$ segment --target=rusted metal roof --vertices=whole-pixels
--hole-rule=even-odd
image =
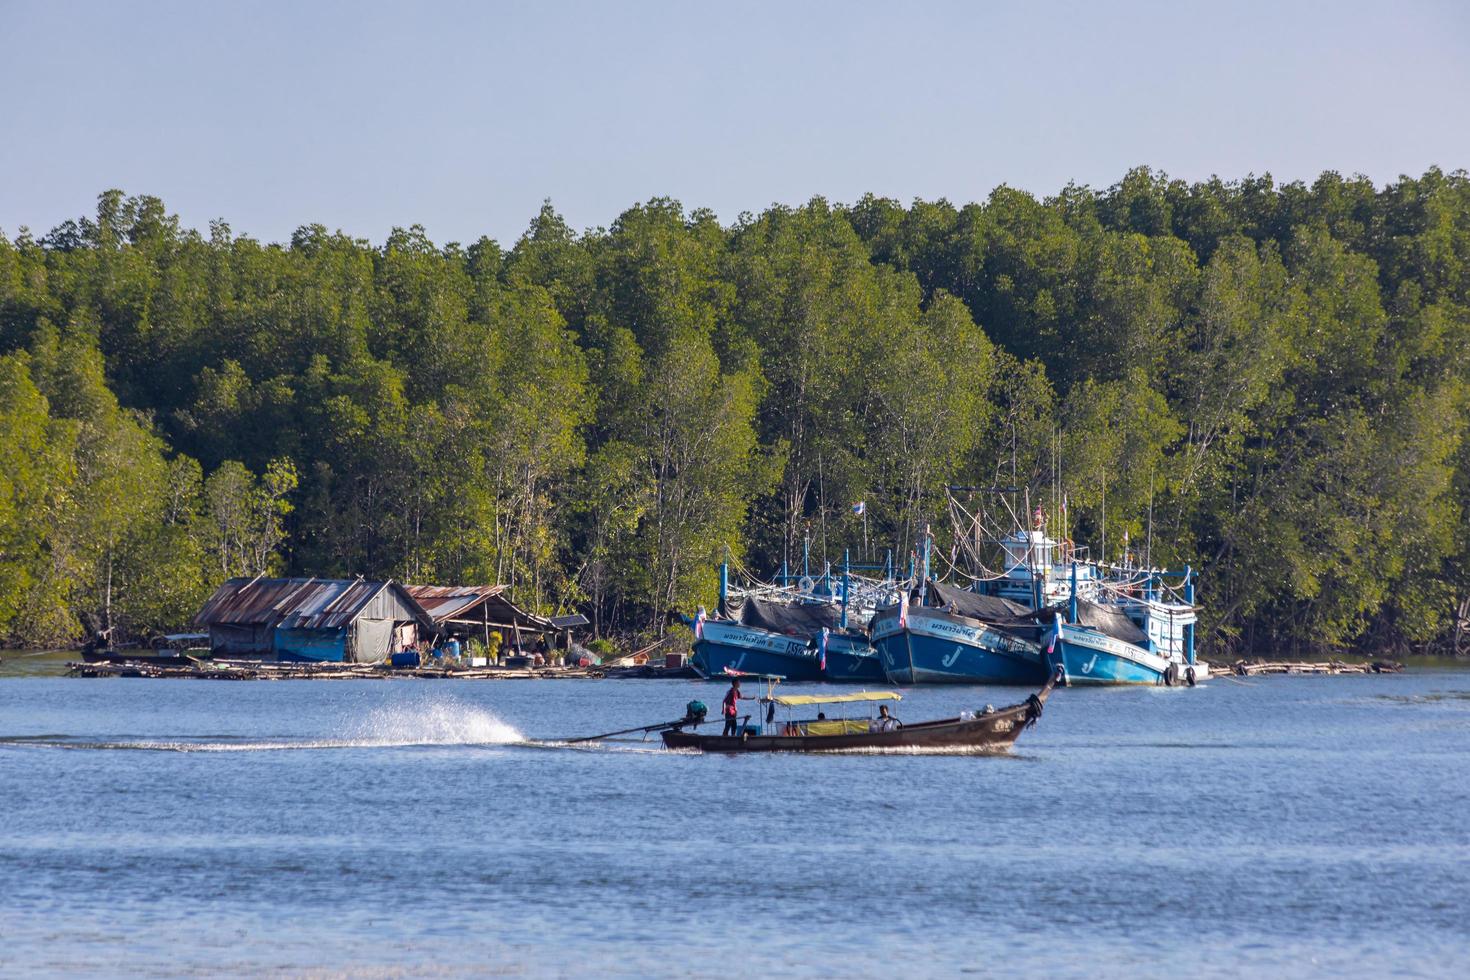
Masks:
[[[437,625],[452,621],[485,621],[492,625],[515,625],[531,631],[544,631],[553,628],[549,620],[518,607],[504,593],[504,586],[441,586],[405,585],[405,589],[426,611]]]
[[[432,619],[403,586],[392,581],[381,581],[308,578],[257,578],[234,578],[221,585],[193,620],[198,625],[255,625],[296,629],[332,629],[347,626],[385,589],[392,590],[414,618],[426,624]]]
[[[444,586],[406,585],[406,589],[436,622],[451,618],[492,596],[498,595],[504,590],[504,586]]]

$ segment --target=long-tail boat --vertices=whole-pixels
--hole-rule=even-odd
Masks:
[[[905,724],[883,712],[874,717],[828,719],[820,713],[816,718],[792,718],[790,709],[860,703],[870,706],[902,700],[899,693],[882,691],[827,695],[769,695],[761,700],[772,708],[779,706],[787,709],[788,719],[779,722],[769,710],[764,723],[745,717],[735,735],[705,734],[684,729],[699,724],[691,718],[687,723],[674,723],[660,733],[666,747],[726,753],[749,752],[824,752],[866,750],[1002,750],[1010,748],[1022,731],[1035,724],[1060,677],[1059,671],[1036,693],[1013,705],[962,712],[956,717]]]

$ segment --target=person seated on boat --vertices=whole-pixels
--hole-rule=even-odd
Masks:
[[[743,695],[740,690],[740,681],[738,677],[732,679],[730,688],[724,697],[722,704],[722,711],[725,723],[722,735],[729,736],[736,734],[738,727],[738,700],[755,700],[754,696]]]
[[[870,723],[870,732],[884,732],[893,731],[900,727],[902,723],[889,714],[888,705],[879,705],[879,716]]]

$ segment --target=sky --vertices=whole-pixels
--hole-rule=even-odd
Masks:
[[[193,228],[223,217],[235,232],[274,242],[313,222],[380,243],[394,226],[423,225],[435,242],[471,242],[485,234],[512,245],[548,198],[575,229],[609,226],[627,207],[659,195],[713,210],[726,224],[776,203],[798,205],[817,195],[848,203],[869,192],[897,199],[983,200],[1001,183],[1049,196],[1071,182],[1105,189],[1140,164],[1189,181],[1270,173],[1277,181],[1311,180],[1326,169],[1387,183],[1402,174],[1470,168],[1470,4],[1444,2],[988,2],[500,2],[0,2],[0,232],[43,231],[94,211],[97,194],[109,188],[157,196]]]

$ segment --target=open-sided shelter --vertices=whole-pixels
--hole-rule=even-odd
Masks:
[[[404,587],[432,619],[434,629],[437,633],[488,642],[491,630],[500,632],[507,647],[519,646],[518,638],[554,633],[559,629],[551,620],[523,609],[512,602],[505,594],[505,586],[449,586],[409,585]]]

